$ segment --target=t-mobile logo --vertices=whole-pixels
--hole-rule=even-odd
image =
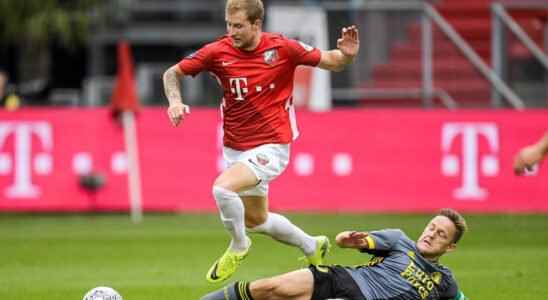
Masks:
[[[52,160],[51,152],[53,147],[52,130],[50,124],[43,122],[0,122],[0,175],[8,175],[13,173],[13,183],[5,189],[4,194],[7,198],[37,198],[40,194],[40,188],[32,184],[32,171],[39,175],[49,175],[52,171]],[[32,141],[34,136],[37,138],[41,145],[41,151],[33,153]],[[5,148],[9,136],[13,136],[13,149],[10,154]]]
[[[448,176],[458,176],[460,168],[462,179],[462,185],[453,192],[454,197],[458,199],[484,200],[488,194],[487,190],[479,186],[479,174],[490,177],[498,176],[499,168],[499,163],[497,155],[499,150],[498,128],[495,123],[470,123],[447,123],[443,125],[442,132],[442,154],[441,167],[443,175]],[[461,157],[451,153],[451,147],[453,143],[460,135],[462,138],[462,146]],[[490,153],[479,156],[479,145],[480,137],[484,137],[486,141]]]
[[[247,82],[247,78],[230,78],[229,83],[230,83],[230,87],[232,94],[236,94],[236,96],[235,100],[242,101],[244,100],[244,96],[248,93]]]

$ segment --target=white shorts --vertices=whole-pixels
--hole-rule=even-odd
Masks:
[[[223,155],[228,167],[232,166],[235,162],[241,162],[250,168],[254,173],[259,181],[257,185],[244,191],[239,192],[240,196],[268,196],[268,185],[270,181],[274,179],[282,173],[288,165],[290,152],[290,144],[266,144],[244,151],[240,151],[227,147],[223,147]]]

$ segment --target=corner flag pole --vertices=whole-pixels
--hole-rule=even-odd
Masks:
[[[129,44],[124,41],[118,43],[118,68],[116,84],[112,98],[112,110],[115,115],[121,117],[122,124],[124,132],[124,138],[127,158],[128,174],[128,186],[131,218],[132,222],[137,223],[141,222],[143,217],[142,208],[141,187],[141,183],[137,134],[135,113],[139,108],[137,97],[135,82],[133,75],[133,64],[131,56]]]
[[[122,121],[124,132],[124,138],[126,147],[126,151],[128,159],[128,184],[130,203],[130,210],[131,218],[134,223],[140,223],[142,220],[142,209],[141,188],[141,184],[139,162],[138,146],[135,117],[133,111],[124,111],[122,114]]]

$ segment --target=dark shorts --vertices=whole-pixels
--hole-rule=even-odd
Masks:
[[[313,266],[308,267],[313,274],[314,280],[314,288],[312,298],[311,300],[339,299],[352,300],[366,300],[356,283],[347,271],[342,266],[324,266],[327,268],[327,272],[320,271]]]

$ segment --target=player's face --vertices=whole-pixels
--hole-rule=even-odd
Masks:
[[[448,251],[453,250],[456,246],[453,242],[453,238],[456,232],[456,227],[450,219],[444,216],[435,216],[429,223],[424,230],[417,242],[417,247],[419,251],[425,258],[436,259]]]
[[[232,40],[234,48],[239,48],[245,50],[251,50],[255,47],[258,40],[258,36],[260,31],[260,20],[258,20],[254,23],[251,23],[248,19],[245,11],[237,11],[233,13],[227,13],[226,15],[227,33]]]

